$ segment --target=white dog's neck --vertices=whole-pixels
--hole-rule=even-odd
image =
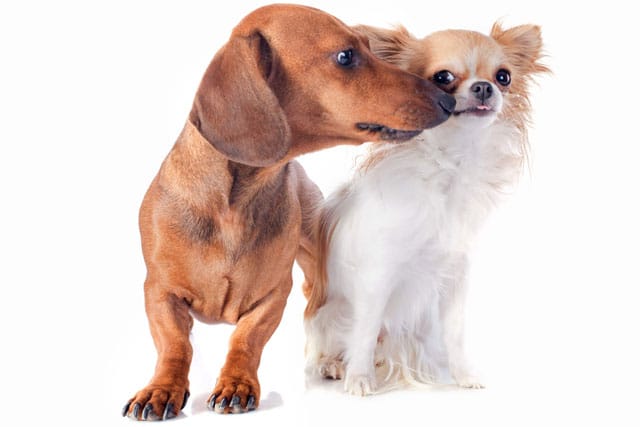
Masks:
[[[485,124],[467,120],[453,120],[442,125],[425,131],[415,139],[415,143],[421,151],[425,153],[426,157],[435,160],[444,169],[456,168],[461,172],[474,170],[483,172],[478,178],[493,186],[501,189],[514,183],[522,168],[522,164],[526,153],[524,138],[515,126],[503,120],[498,119],[490,123]]]
[[[431,129],[426,130],[420,135],[415,138],[428,146],[446,151],[457,150],[481,149],[493,145],[513,145],[517,139],[517,133],[514,127],[508,125],[504,120],[496,120],[492,122],[483,121],[472,118],[467,120],[453,119],[441,125]]]

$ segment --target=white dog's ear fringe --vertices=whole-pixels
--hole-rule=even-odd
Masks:
[[[409,68],[411,58],[413,51],[413,44],[418,40],[403,26],[399,25],[392,29],[387,29],[364,25],[359,25],[352,28],[356,31],[360,33],[368,39],[371,50],[376,56],[405,70]]]
[[[500,20],[493,24],[490,35],[493,39],[501,45],[507,57],[514,79],[505,100],[509,105],[504,110],[503,118],[514,124],[520,133],[523,153],[523,159],[528,169],[529,165],[529,154],[528,129],[531,124],[530,86],[535,82],[534,78],[538,75],[552,73],[551,69],[541,61],[547,56],[543,49],[542,33],[540,26],[532,24],[523,24],[505,30]]]
[[[526,76],[542,73],[549,73],[552,71],[540,60],[546,56],[543,51],[543,44],[541,30],[540,26],[531,24],[521,25],[507,29],[503,29],[502,22],[498,21],[493,24],[490,35],[495,40],[502,46],[511,64],[517,68],[519,73]]]

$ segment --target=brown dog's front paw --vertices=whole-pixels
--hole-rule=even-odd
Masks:
[[[258,404],[260,391],[257,381],[229,377],[219,379],[213,392],[206,403],[209,409],[218,413],[243,413],[256,409]]]
[[[131,399],[127,402],[122,411],[122,415],[137,420],[148,421],[165,420],[173,418],[184,408],[190,395],[189,391],[183,388],[177,388],[154,386],[149,386],[140,391]]]

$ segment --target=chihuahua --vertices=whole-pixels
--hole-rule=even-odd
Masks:
[[[540,62],[542,46],[540,27],[533,25],[523,25],[505,30],[496,22],[489,36],[467,30],[445,30],[418,40],[402,27],[390,30],[363,26],[359,28],[369,39],[373,51],[380,57],[408,71],[430,80],[456,98],[456,107],[450,119],[405,143],[376,145],[360,166],[353,179],[329,197],[322,207],[319,219],[318,276],[310,293],[305,315],[308,369],[328,378],[343,379],[346,391],[356,395],[365,395],[398,385],[401,381],[427,383],[456,382],[460,387],[475,388],[484,387],[466,361],[463,342],[464,306],[469,268],[469,253],[474,236],[496,202],[506,189],[517,181],[528,151],[527,128],[530,116],[529,88],[535,75],[550,71]]]

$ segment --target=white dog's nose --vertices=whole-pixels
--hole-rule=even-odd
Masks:
[[[491,97],[493,93],[493,89],[490,83],[485,81],[478,81],[472,85],[470,89],[476,98],[483,102],[487,99]]]

